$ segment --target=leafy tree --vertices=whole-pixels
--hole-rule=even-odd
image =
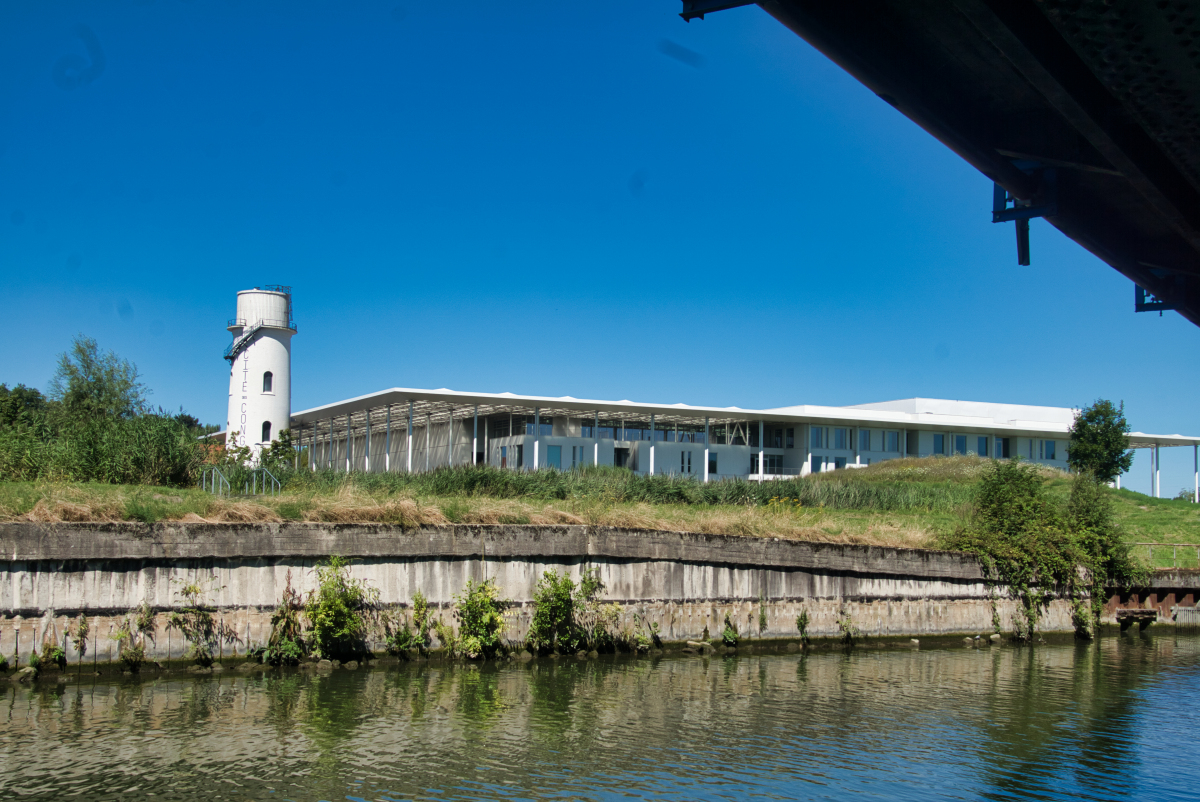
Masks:
[[[50,398],[62,403],[64,411],[73,418],[82,419],[101,417],[129,419],[145,410],[147,390],[141,382],[136,366],[111,351],[102,353],[94,339],[80,334],[75,337],[70,351],[60,355],[57,368],[49,386]]]
[[[7,385],[0,383],[0,426],[10,427],[19,424],[32,423],[35,418],[47,408],[47,402],[41,392],[36,389],[20,384],[10,390]]]
[[[284,429],[279,431],[275,440],[261,452],[260,461],[261,465],[271,470],[275,470],[281,467],[291,467],[295,458],[295,451],[292,437],[289,429]]]
[[[1117,406],[1105,399],[1098,399],[1095,403],[1080,410],[1076,416],[1070,431],[1071,443],[1068,456],[1068,464],[1076,473],[1089,473],[1098,481],[1105,483],[1113,481],[1120,474],[1128,471],[1132,467],[1133,455],[1129,448],[1128,432],[1130,428],[1124,416],[1123,402]]]

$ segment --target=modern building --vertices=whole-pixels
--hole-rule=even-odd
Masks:
[[[396,388],[295,413],[289,418],[292,437],[306,455],[310,467],[360,471],[424,471],[447,465],[478,463],[516,470],[567,469],[587,465],[615,465],[643,474],[679,474],[705,481],[733,478],[759,480],[862,467],[887,459],[966,454],[1003,458],[1020,458],[1066,470],[1069,432],[1076,409],[916,398],[843,407],[806,405],[758,410],[530,396]],[[1200,437],[1132,433],[1132,448],[1153,448],[1154,495],[1160,491],[1158,457],[1160,447],[1192,446],[1194,459],[1200,458]]]

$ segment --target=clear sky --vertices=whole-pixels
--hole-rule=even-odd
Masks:
[[[293,342],[294,410],[396,386],[763,408],[804,403],[839,405],[915,396],[1078,407],[1100,397],[1123,400],[1135,430],[1198,434],[1196,351],[1200,331],[1175,315],[1134,315],[1131,283],[1041,221],[1032,222],[1032,267],[1017,267],[1013,225],[991,225],[989,181],[753,5],[684,24],[678,1],[454,3],[130,0],[109,3],[18,0],[0,5],[0,290],[5,300],[0,381],[46,387],[56,357],[80,331],[138,364],[157,404],[221,423],[227,398],[226,320],[234,315],[235,291],[266,283],[292,284],[299,332]],[[1192,484],[1192,451],[1164,451],[1164,495]],[[1125,486],[1148,490],[1150,463],[1140,455]]]

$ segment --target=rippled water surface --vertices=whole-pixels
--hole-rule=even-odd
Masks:
[[[1114,799],[1196,799],[1200,785],[1200,638],[1125,636],[1086,646],[1057,645],[1032,648],[891,650],[705,658],[564,660],[477,666],[414,664],[320,674],[297,673],[83,682],[34,689],[3,686],[0,734],[0,798],[357,800],[538,798],[787,799],[791,798]]]

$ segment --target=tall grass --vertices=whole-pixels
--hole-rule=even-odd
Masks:
[[[53,431],[43,426],[17,426],[0,428],[0,479],[11,481],[46,480],[180,486],[193,484],[205,453],[187,429],[172,418],[149,413],[130,418],[98,417],[69,423]]]
[[[765,506],[775,503],[802,507],[896,512],[903,511],[954,513],[972,500],[973,490],[969,484],[947,481],[880,480],[844,473],[841,479],[825,475],[760,482],[737,479],[704,483],[694,478],[675,476],[647,476],[612,467],[591,467],[568,471],[549,470],[518,472],[487,466],[456,466],[425,473],[346,473],[329,470],[287,472],[286,489],[291,492],[331,493],[350,484],[372,495],[403,494],[421,497],[454,497],[543,500],[601,500],[616,503],[642,503],[660,505],[724,505]]]

